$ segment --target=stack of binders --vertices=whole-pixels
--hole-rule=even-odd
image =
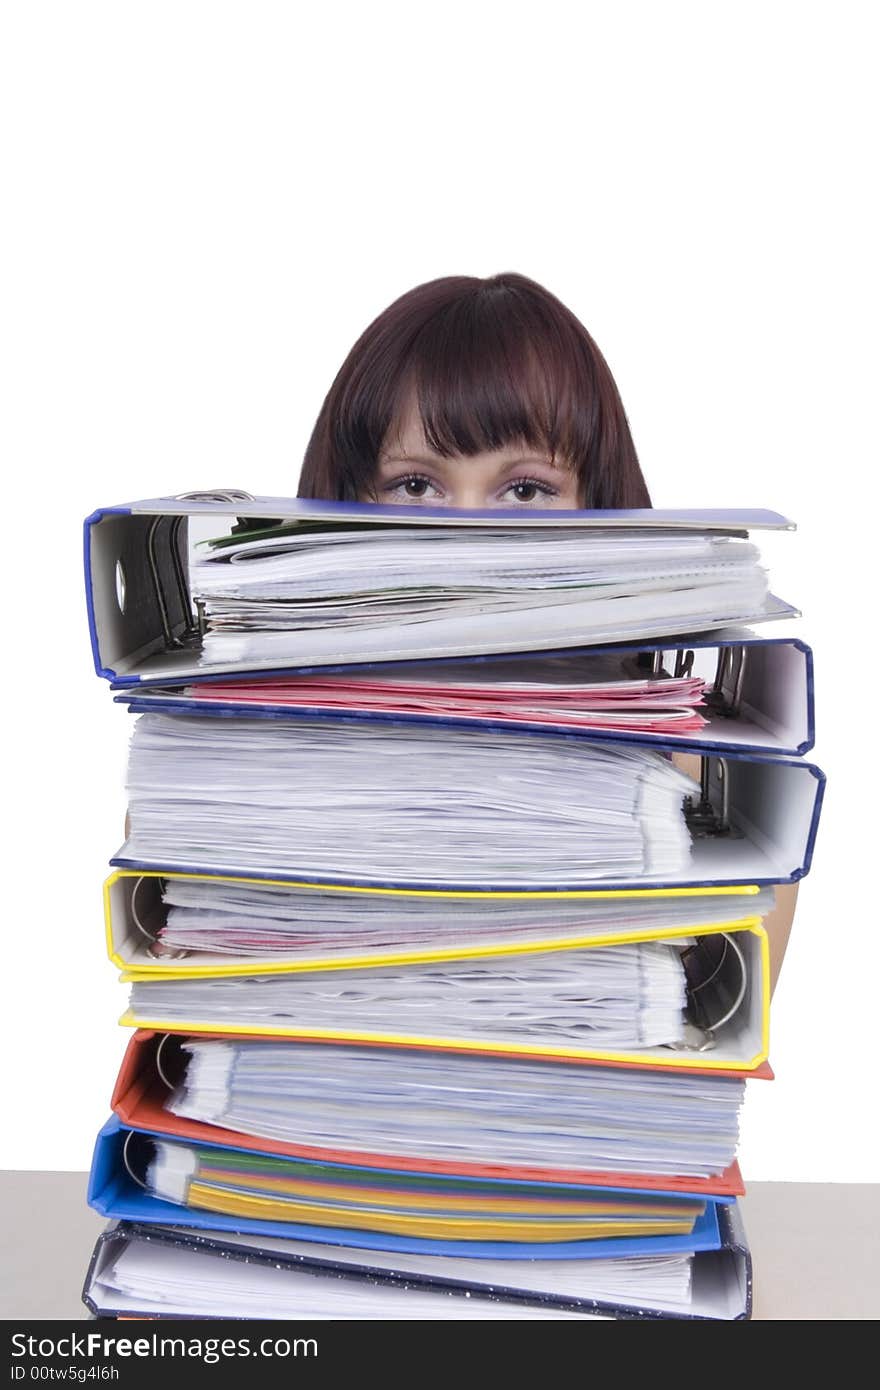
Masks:
[[[112,1221],[95,1248],[83,1299],[97,1315],[323,1318],[748,1318],[752,1264],[735,1198],[744,1191],[735,1153],[746,1079],[770,1079],[768,914],[775,884],[797,882],[810,866],[825,779],[802,755],[813,746],[812,653],[797,637],[757,636],[750,625],[795,614],[769,593],[749,531],[792,528],[772,512],[453,513],[215,494],[107,509],[86,521],[86,578],[95,665],[137,719],[128,772],[130,831],[104,888],[108,953],[132,989],[123,1023],[134,1028],[91,1168],[89,1203]]]

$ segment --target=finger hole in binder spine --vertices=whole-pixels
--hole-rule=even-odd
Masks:
[[[126,607],[127,585],[125,569],[121,556],[116,562],[115,575],[115,584],[117,601],[120,613],[124,615]]]

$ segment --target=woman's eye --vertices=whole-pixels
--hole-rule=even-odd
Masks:
[[[403,490],[407,496],[417,498],[425,496],[428,490],[429,485],[427,479],[415,477],[406,480],[403,485]]]
[[[530,503],[541,497],[552,497],[557,495],[556,490],[550,486],[533,479],[522,479],[509,484],[505,490],[505,494],[511,494],[514,500],[521,503]]]
[[[421,475],[411,475],[398,479],[386,485],[385,491],[400,498],[407,500],[419,501],[428,498],[434,499],[441,495],[439,490],[428,477]]]

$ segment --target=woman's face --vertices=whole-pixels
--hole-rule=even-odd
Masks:
[[[505,507],[575,509],[581,506],[579,482],[574,470],[561,461],[553,461],[548,454],[525,446],[512,445],[474,455],[445,457],[434,452],[426,441],[417,405],[413,401],[397,426],[389,432],[378,459],[373,493],[359,497],[360,501],[469,509]]]

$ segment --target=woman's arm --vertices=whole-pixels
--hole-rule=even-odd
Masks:
[[[798,884],[777,884],[775,888],[776,904],[774,908],[767,916],[764,923],[769,938],[771,993],[775,988],[791,929],[797,898]]]

